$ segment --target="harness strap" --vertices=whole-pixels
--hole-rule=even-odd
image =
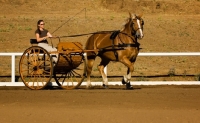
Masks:
[[[139,49],[140,44],[138,42],[134,44],[119,44],[118,47],[138,47]]]
[[[115,48],[114,41],[114,40],[113,38],[112,43],[112,47],[114,54],[116,58],[116,61],[118,61],[118,54],[115,49],[114,51]]]
[[[111,34],[110,38],[112,41],[112,49],[116,58],[116,62],[118,59],[118,54],[115,49],[114,39],[115,39],[120,32],[120,30],[116,31],[115,31]]]
[[[123,44],[125,43],[116,45],[115,46],[114,43],[113,44],[112,46],[110,46],[103,48],[99,49],[98,53],[99,51],[99,55],[105,52],[109,51],[113,51],[117,61],[118,59],[118,55],[117,50],[124,50],[124,47],[137,47],[139,51],[139,47],[140,45],[138,42],[134,44]],[[113,39],[112,41],[113,43],[114,41]]]
[[[120,33],[120,30],[116,30],[118,31],[115,31],[111,34],[110,39],[113,40],[117,37],[116,36]]]

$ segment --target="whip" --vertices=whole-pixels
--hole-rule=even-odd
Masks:
[[[79,14],[83,11],[85,11],[85,19],[86,17],[86,8],[83,9],[77,13],[72,17],[70,18],[60,26],[54,31],[53,30],[52,34],[62,27],[64,25],[67,23],[73,18]]]

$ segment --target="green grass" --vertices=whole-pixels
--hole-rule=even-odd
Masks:
[[[0,29],[0,32],[10,32],[10,29]]]
[[[30,27],[25,27],[26,32],[27,31],[31,31],[33,29]]]

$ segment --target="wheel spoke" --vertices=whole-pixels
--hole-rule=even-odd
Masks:
[[[57,84],[61,87],[65,89],[73,89],[79,87],[84,79],[85,76],[83,76],[85,65],[85,61],[83,58],[82,61],[79,63],[81,63],[77,68],[70,70],[66,70],[66,72],[64,73],[59,73],[59,71],[54,71],[54,79],[55,79]]]
[[[52,75],[52,66],[53,66],[51,61],[51,57],[49,53],[44,49],[40,47],[36,46],[34,46],[27,49],[22,56],[20,60],[19,70],[21,78],[25,85],[31,89],[41,89],[45,87],[51,79]],[[49,70],[45,70],[48,66]]]

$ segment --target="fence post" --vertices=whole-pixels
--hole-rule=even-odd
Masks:
[[[15,54],[10,55],[12,56],[11,60],[12,58],[11,64],[12,62],[11,67],[11,74],[12,72],[11,78],[11,82],[14,83],[15,83]]]

